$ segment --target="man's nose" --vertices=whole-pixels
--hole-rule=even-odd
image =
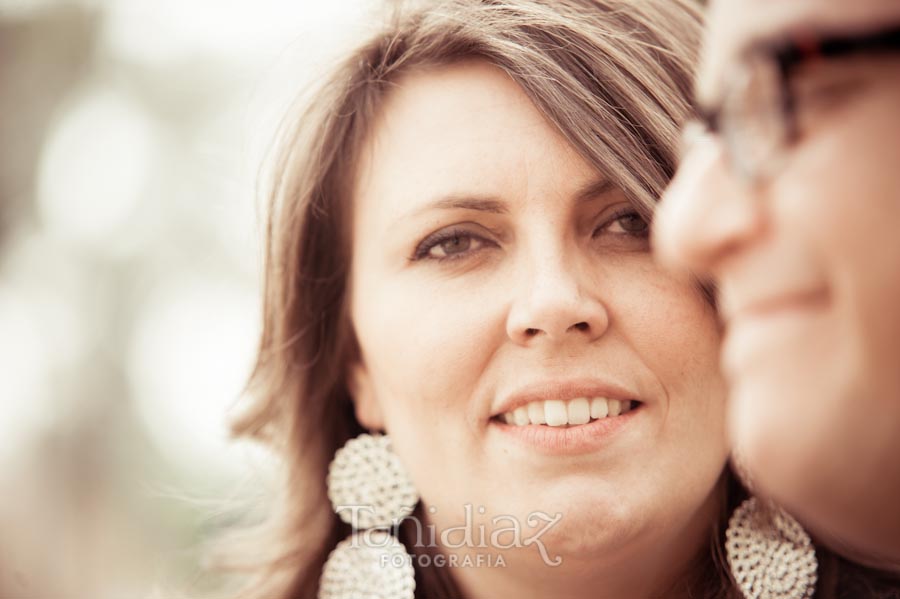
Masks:
[[[713,139],[699,140],[682,162],[674,178],[664,194],[654,218],[652,244],[657,258],[664,264],[677,270],[688,271],[701,278],[715,277],[717,267],[722,259],[740,250],[761,232],[764,222],[761,203],[751,191],[731,176],[719,145]]]

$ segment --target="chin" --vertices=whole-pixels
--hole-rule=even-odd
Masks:
[[[633,538],[641,527],[637,512],[628,508],[621,497],[611,497],[596,493],[596,486],[593,494],[584,488],[545,504],[555,506],[543,512],[550,518],[560,515],[558,521],[544,531],[540,538],[551,555],[557,554],[568,560],[595,559],[600,556],[607,556],[620,550]],[[534,520],[536,527],[529,530],[537,530],[545,524],[542,516]],[[529,527],[528,514],[524,514],[522,521],[524,527]]]
[[[558,538],[552,538],[546,541],[548,548],[552,548],[568,559],[604,560],[617,555],[629,554],[629,548],[635,541],[641,529],[640,523],[634,518],[626,520],[603,518],[596,513],[580,522],[571,521],[570,525],[561,527],[557,532]]]

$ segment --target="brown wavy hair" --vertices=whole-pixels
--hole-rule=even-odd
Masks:
[[[332,455],[347,439],[363,431],[356,419],[347,385],[347,366],[359,353],[348,314],[346,289],[351,252],[350,192],[360,149],[378,110],[397,78],[407,72],[473,59],[486,61],[506,72],[580,155],[617,185],[649,221],[655,203],[675,171],[678,131],[687,114],[701,27],[701,10],[693,0],[445,0],[396,5],[381,31],[354,51],[285,124],[278,145],[269,197],[264,276],[263,330],[256,364],[247,388],[251,402],[233,424],[234,435],[256,439],[277,454],[283,475],[263,521],[228,540],[232,551],[219,555],[218,566],[242,574],[243,584],[236,595],[244,599],[314,598],[321,569],[329,552],[350,531],[332,512],[326,495],[325,474]],[[722,515],[710,530],[710,551],[698,557],[697,569],[685,583],[694,597],[739,597],[722,559],[722,532],[729,510],[747,494],[727,468],[722,480]],[[445,569],[417,570],[417,598],[460,597]],[[822,553],[824,597],[838,597],[838,559]]]

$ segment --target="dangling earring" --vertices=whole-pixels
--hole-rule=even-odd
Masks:
[[[374,599],[414,599],[415,579],[412,559],[401,542],[387,530],[413,512],[419,497],[397,456],[392,450],[390,438],[386,435],[362,434],[346,443],[336,454],[330,465],[327,480],[328,495],[334,510],[342,520],[353,527],[351,534],[330,553],[320,578],[318,599],[355,599],[359,597],[370,597]]]
[[[774,503],[757,497],[751,497],[743,502],[732,514],[726,533],[726,554],[732,576],[746,599],[810,599],[813,595],[817,580],[817,561],[814,547],[808,535],[797,521]],[[751,493],[750,480],[739,459],[733,455],[735,470]]]

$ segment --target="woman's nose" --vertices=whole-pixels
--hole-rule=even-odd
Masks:
[[[737,181],[730,175],[719,146],[712,138],[698,141],[681,165],[665,193],[654,218],[652,243],[656,256],[663,264],[682,271],[686,270],[701,278],[714,278],[723,259],[743,250],[762,231],[763,221],[762,206],[751,190]]]
[[[526,272],[513,300],[507,321],[507,334],[514,342],[525,345],[535,342],[539,338],[560,342],[581,339],[590,342],[604,334],[609,324],[609,317],[606,307],[591,287],[587,273],[583,272],[572,256],[559,255],[558,257],[546,257]]]

